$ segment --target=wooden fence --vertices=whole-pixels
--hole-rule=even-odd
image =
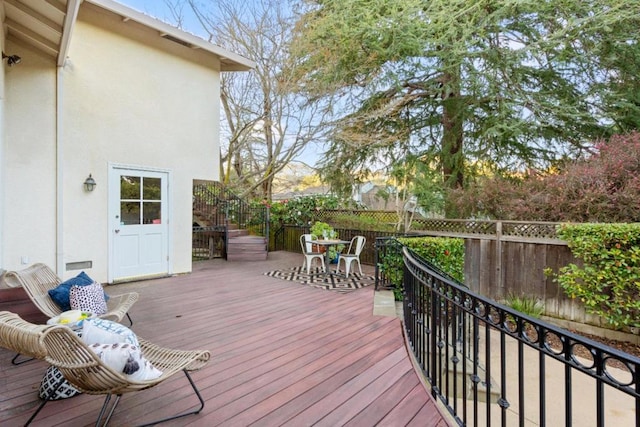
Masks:
[[[412,221],[412,235],[420,235],[463,238],[465,242],[465,284],[473,291],[498,301],[510,296],[525,296],[537,298],[544,303],[546,316],[601,326],[605,326],[599,317],[586,314],[583,305],[580,301],[568,298],[552,277],[547,277],[544,271],[548,268],[555,272],[565,265],[580,262],[572,254],[565,241],[556,238],[557,223],[539,222],[467,220],[421,219]],[[300,251],[299,236],[310,231],[306,227],[285,226],[272,234],[270,250]],[[341,238],[348,240],[356,234],[366,235],[367,243],[361,257],[363,263],[373,265],[375,261],[375,238],[395,235],[391,232],[351,230],[336,228]],[[331,218],[348,212],[352,214],[358,211],[323,211],[322,217],[316,219],[330,222]],[[393,212],[363,211],[381,221],[392,218]]]
[[[568,264],[581,262],[573,256],[566,242],[556,237],[557,223],[539,222],[472,220],[435,220],[431,219],[414,222],[414,231],[432,236],[465,238],[465,284],[473,291],[499,301],[511,296],[523,296],[536,298],[543,302],[546,316],[599,326],[605,326],[600,317],[586,314],[582,302],[569,298],[553,279],[545,274],[545,269],[549,269],[555,273]]]

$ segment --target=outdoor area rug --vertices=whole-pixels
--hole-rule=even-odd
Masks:
[[[350,292],[371,285],[375,285],[375,276],[362,275],[358,272],[351,271],[348,278],[341,276],[333,275],[325,277],[319,267],[315,267],[311,269],[311,274],[306,274],[306,268],[298,267],[288,269],[271,271],[263,273],[268,276],[285,280],[298,282],[310,286],[338,292],[343,293]],[[344,269],[340,272],[344,275]],[[330,268],[333,271],[335,267]]]

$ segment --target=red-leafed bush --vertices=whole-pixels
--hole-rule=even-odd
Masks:
[[[485,178],[466,190],[450,193],[449,202],[457,208],[460,217],[477,216],[508,220],[527,220],[577,222],[640,222],[640,133],[636,132],[630,134],[614,136],[608,141],[602,141],[597,144],[595,153],[586,159],[570,163],[557,173],[543,174],[532,173],[519,179],[501,177]]]

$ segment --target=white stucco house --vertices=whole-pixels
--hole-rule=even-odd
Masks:
[[[192,180],[219,180],[219,92],[221,71],[248,71],[255,65],[249,60],[111,0],[0,0],[3,60],[0,75],[0,269],[17,270],[39,261],[48,264],[64,279],[84,270],[96,280],[108,283],[187,272],[191,271]],[[86,189],[84,183],[90,177],[97,183],[92,192]]]

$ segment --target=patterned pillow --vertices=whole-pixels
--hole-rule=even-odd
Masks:
[[[39,390],[39,396],[41,399],[54,400],[69,398],[81,394],[78,390],[65,380],[60,383],[60,381],[64,379],[62,373],[54,366],[49,366],[41,382]]]
[[[90,349],[108,366],[117,372],[122,373],[126,370],[131,371],[132,369],[129,360],[131,357],[131,353],[136,351],[139,353],[138,348],[127,343],[103,344],[97,343],[89,346]]]
[[[98,343],[103,344],[126,343],[133,345],[137,347],[139,346],[135,333],[125,326],[109,320],[97,318],[84,320],[81,337],[82,341],[89,345]]]
[[[84,286],[72,286],[70,289],[70,303],[71,309],[76,310],[87,311],[99,316],[107,312],[107,307],[104,295],[104,291],[102,285],[97,282],[93,282],[92,284]]]
[[[91,285],[94,281],[83,271],[75,277],[61,283],[55,288],[48,291],[49,295],[53,300],[61,309],[63,311],[67,311],[71,310],[70,301],[70,290],[72,286],[84,286]]]
[[[136,381],[142,381],[155,379],[161,376],[162,372],[157,369],[147,360],[143,357],[139,348],[126,343],[117,343],[115,344],[94,344],[88,347],[108,366],[120,373],[124,373],[129,379]]]
[[[125,371],[129,379],[136,381],[144,381],[156,379],[162,375],[162,371],[159,370],[155,367],[138,352],[137,354],[134,354],[133,365],[132,363],[133,369],[129,372]],[[139,358],[135,359],[137,355]]]

